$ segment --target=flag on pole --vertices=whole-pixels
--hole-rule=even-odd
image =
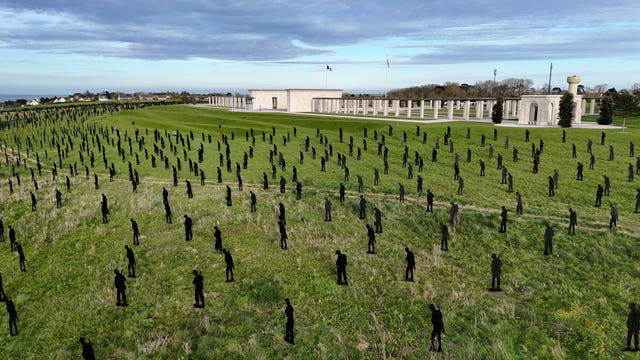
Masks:
[[[331,71],[332,71],[332,68],[328,65],[326,65],[326,70]]]
[[[390,65],[389,59],[386,59],[386,64],[389,69]]]

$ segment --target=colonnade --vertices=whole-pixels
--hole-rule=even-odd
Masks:
[[[419,100],[381,99],[359,99],[337,98],[314,98],[312,106],[313,112],[353,115],[374,116],[387,116],[413,118],[427,118],[434,119],[445,118],[450,120],[459,119],[465,120],[490,118],[492,109],[497,99],[471,99],[467,100],[449,99],[423,99]],[[514,119],[518,117],[520,99],[504,99],[503,104],[503,119]]]
[[[229,108],[245,108],[246,101],[244,96],[209,96],[208,100],[208,104],[212,106],[218,107]]]

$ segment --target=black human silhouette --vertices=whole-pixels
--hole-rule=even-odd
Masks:
[[[0,273],[0,301],[4,301],[4,300],[6,297],[6,295],[3,288],[2,276]]]
[[[136,266],[136,262],[134,254],[132,249],[127,245],[125,245],[127,259],[128,261],[128,276],[134,278],[136,277],[135,266]]]
[[[571,208],[569,208],[569,224],[568,235],[575,235],[575,229],[577,225],[577,213]]]
[[[450,204],[449,221],[449,225],[454,226],[455,226],[459,223],[459,219],[458,215],[459,207],[455,202],[451,202]]]
[[[431,335],[431,341],[430,352],[442,352],[441,335],[446,333],[444,326],[442,314],[440,310],[435,308],[434,304],[430,304],[429,307],[431,311],[431,322],[433,327]],[[437,338],[438,345],[436,348],[434,342]]]
[[[553,240],[554,232],[552,228],[549,223],[545,223],[544,242],[544,255],[552,255],[553,253]]]
[[[347,258],[346,254],[343,254],[340,250],[336,250],[337,259],[336,260],[337,280],[337,284],[340,285],[348,285],[347,275],[346,270],[347,262]]]
[[[331,215],[332,205],[330,200],[328,196],[327,198],[326,196],[324,205],[325,213],[325,220],[323,221],[328,221],[326,222],[332,221]]]
[[[132,218],[130,220],[132,228],[133,234],[133,245],[139,245],[139,234],[140,236],[138,225],[136,221]]]
[[[19,264],[21,272],[26,272],[25,261],[25,257],[22,246],[19,242],[16,242],[16,249],[18,253],[19,257]]]
[[[13,225],[10,225],[8,226],[9,230],[8,232],[9,236],[11,251],[15,251],[16,247],[16,242],[17,244],[16,238],[16,234],[15,229],[11,226]]]
[[[367,234],[368,239],[367,250],[368,248],[367,253],[370,254],[375,254],[375,241],[376,243],[375,233],[374,229],[368,224],[366,224]]]
[[[252,191],[250,191],[250,212],[256,212],[256,201],[257,201],[255,193]]]
[[[92,342],[87,342],[84,337],[80,337],[79,340],[82,346],[82,356],[83,360],[95,360],[95,355],[93,347],[91,343]]]
[[[232,206],[232,198],[231,193],[231,189],[227,184],[226,189],[226,205],[228,206]]]
[[[194,308],[205,308],[205,303],[203,290],[204,286],[204,278],[201,273],[196,270],[193,270],[192,273],[195,276],[192,282],[194,285],[194,297],[195,299]]]
[[[94,186],[96,190],[99,189],[99,184],[98,175],[94,173]]]
[[[434,195],[430,189],[428,189],[427,192],[427,212],[433,212],[433,209]]]
[[[596,196],[595,207],[600,207],[604,190],[601,184],[598,184],[596,192]]]
[[[611,183],[609,177],[605,175],[603,175],[604,181],[604,194],[605,196],[609,196],[610,194]]]
[[[552,176],[549,176],[548,179],[548,193],[549,197],[553,197],[555,195],[554,186],[554,180]]]
[[[114,280],[114,284],[117,291],[117,301],[116,306],[127,306],[126,295],[126,279],[124,275],[118,270],[114,269],[115,278]]]
[[[172,222],[172,214],[170,206],[168,202],[166,202],[164,203],[165,215],[165,219],[167,224],[171,224]]]
[[[405,280],[406,281],[414,282],[414,272],[416,264],[415,265],[415,260],[414,253],[407,247],[405,247],[406,259]]]
[[[516,192],[516,214],[518,215],[522,215],[523,213],[523,206],[521,194],[518,192]]]
[[[278,205],[279,205],[279,210],[278,219],[283,222],[284,225],[286,225],[286,215],[285,208],[284,204],[280,202]]]
[[[10,335],[13,336],[17,336],[18,334],[18,329],[17,325],[18,317],[14,302],[8,297],[5,297],[5,304],[6,308],[9,318],[9,327]]]
[[[441,251],[448,251],[448,241],[450,236],[449,234],[448,227],[445,223],[441,223],[440,227],[441,233]]]
[[[634,213],[639,213],[640,211],[640,188],[637,188],[636,200]],[[2,236],[3,238],[3,234],[0,234]],[[1,220],[0,222],[1,224]]]
[[[221,232],[218,226],[214,226],[214,231],[215,247],[215,251],[220,252],[222,252],[223,251],[222,242]]]
[[[499,232],[502,233],[506,233],[507,217],[507,210],[503,205],[501,208],[501,212],[500,217],[501,215],[501,220]]]
[[[37,210],[37,200],[35,194],[32,192],[30,192],[31,200],[31,206],[32,212]]]
[[[583,164],[580,162],[578,162],[577,165],[577,174],[576,178],[578,181],[582,181],[583,179]]]
[[[62,193],[57,189],[55,189],[55,195],[56,203],[56,207],[59,208],[62,206]]]
[[[299,181],[297,182],[296,183],[296,200],[301,200],[302,194],[302,185]]]
[[[405,190],[403,184],[399,183],[399,199],[401,203],[403,203],[405,199]]]
[[[382,233],[381,215],[381,211],[376,207],[375,206],[373,210],[374,214],[374,222],[375,232],[378,233]]]
[[[498,255],[494,253],[492,256],[491,270],[492,276],[492,283],[490,291],[502,291],[500,285],[501,275],[502,269],[501,271],[502,263]]]
[[[109,211],[108,207],[107,198],[105,195],[106,194],[102,194],[101,206],[102,220],[103,223],[108,223],[108,217]]]
[[[233,282],[234,280],[233,272],[235,267],[234,264],[233,258],[231,254],[228,250],[224,249],[222,251],[224,255],[224,259],[226,267],[225,269],[226,277],[226,282]]]
[[[193,239],[193,219],[186,215],[184,215],[184,241],[188,241]]]
[[[189,180],[185,180],[186,184],[187,191],[187,195],[189,199],[193,198],[193,195],[192,188],[191,184]]]
[[[359,218],[361,219],[365,219],[366,217],[366,200],[363,195],[360,195],[359,208]]]
[[[339,188],[339,199],[340,203],[343,203],[345,200],[345,187],[343,183],[340,183]]]
[[[2,218],[0,218],[0,242],[4,242],[5,241],[5,237],[4,233],[5,231],[4,224],[2,220]],[[639,192],[640,194],[640,191]]]
[[[281,249],[286,250],[287,248],[287,242],[288,236],[286,230],[286,226],[283,220],[279,220],[278,223],[279,227],[280,239]]]
[[[286,307],[285,310],[285,315],[287,319],[286,323],[284,340],[289,343],[293,345],[294,343],[294,309],[291,304],[289,298],[285,298]]]
[[[617,208],[612,204],[610,204],[610,218],[609,229],[611,229],[615,226],[617,226],[618,215]]]
[[[281,176],[280,181],[280,193],[284,194],[286,191],[286,181],[283,176]]]
[[[635,349],[633,351],[639,351],[639,345],[638,334],[640,330],[640,312],[637,308],[635,303],[630,303],[629,306],[630,312],[627,318],[627,343],[625,351],[632,351],[631,347],[631,341],[633,337]]]

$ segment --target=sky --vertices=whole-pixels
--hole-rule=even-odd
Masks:
[[[497,80],[514,77],[532,79],[538,88],[547,83],[550,62],[554,67],[552,85],[566,88],[566,76],[580,75],[585,86],[604,84],[618,88],[627,88],[640,80],[640,0],[532,0],[421,0],[416,1],[342,0],[282,0],[222,1],[200,0],[102,0],[98,1],[36,0],[0,0],[0,94],[68,94],[81,91],[180,91],[209,92],[227,90],[244,91],[250,88],[338,88],[355,91],[374,91],[450,81],[469,84],[493,78],[493,69],[497,70]]]

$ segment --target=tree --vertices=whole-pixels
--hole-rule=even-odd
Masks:
[[[600,111],[599,116],[597,120],[598,124],[603,125],[610,125],[613,121],[613,110],[614,104],[612,96],[604,96],[601,101],[600,106]]]
[[[570,127],[574,116],[575,104],[573,100],[573,95],[570,93],[565,93],[562,97],[560,101],[559,108],[559,120],[558,124],[562,127]]]
[[[626,121],[626,117],[631,116],[637,113],[639,109],[636,100],[630,92],[626,90],[622,90],[617,94],[615,102],[614,107],[614,111],[623,117],[623,121]]]
[[[502,99],[498,99],[496,103],[493,105],[491,117],[493,123],[498,124],[502,122],[503,114],[503,106]]]

